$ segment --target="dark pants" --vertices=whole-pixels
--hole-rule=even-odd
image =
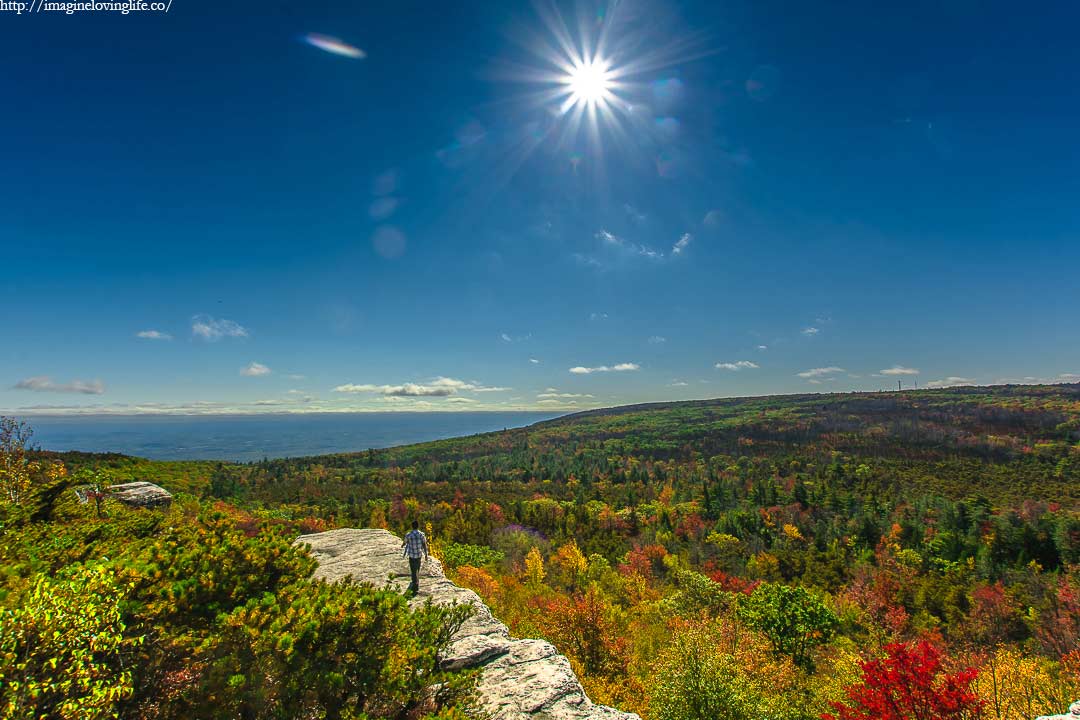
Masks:
[[[413,558],[409,557],[409,563],[411,575],[411,583],[409,587],[409,591],[415,594],[419,589],[419,572],[421,565],[421,558]]]

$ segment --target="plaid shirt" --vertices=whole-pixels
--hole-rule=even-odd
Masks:
[[[403,544],[403,554],[411,558],[419,558],[428,554],[428,545],[426,537],[422,531],[415,529],[410,532],[405,536]]]

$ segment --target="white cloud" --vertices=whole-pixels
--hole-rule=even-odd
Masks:
[[[446,403],[461,404],[465,404],[474,403],[477,401],[471,398],[459,397],[450,397],[445,400]]]
[[[542,362],[538,359],[534,358],[529,358],[529,362],[532,364],[539,364]]]
[[[684,233],[675,243],[672,248],[672,254],[677,255],[681,254],[692,241],[694,237],[689,233]]]
[[[672,387],[684,387],[688,386],[688,382],[681,381],[675,380],[677,381],[672,381],[669,386]]]
[[[576,407],[579,403],[573,400],[567,401],[556,399],[543,399],[537,401],[537,405],[551,406],[556,407]]]
[[[589,319],[592,321],[605,320],[609,317],[607,313],[599,312],[594,312],[590,314]]]
[[[816,368],[797,373],[798,376],[804,378],[817,378],[834,373],[845,372],[844,368],[833,366]]]
[[[721,211],[714,209],[707,212],[703,219],[703,225],[710,227],[715,227],[720,224],[722,217]]]
[[[760,351],[765,351],[769,348],[768,347],[767,345],[758,345],[757,348]]]
[[[609,231],[602,229],[595,234],[596,238],[608,244],[615,245],[623,245],[623,240]]]
[[[269,367],[261,363],[256,362],[252,362],[248,365],[240,370],[241,375],[249,377],[256,377],[269,375],[272,371]]]
[[[503,392],[513,389],[506,387],[490,387],[474,382],[468,382],[446,377],[438,377],[427,383],[406,383],[395,385],[355,384],[351,383],[338,386],[334,388],[334,392],[343,393],[375,393],[390,397],[449,397],[460,391],[479,392]]]
[[[617,364],[613,366],[604,366],[590,367],[578,366],[570,368],[569,372],[573,374],[587,374],[609,372],[617,372],[636,371],[640,369],[640,364],[626,362]]]
[[[156,330],[145,330],[136,333],[136,337],[144,339],[157,340],[173,340],[172,335]]]
[[[937,380],[928,382],[924,385],[928,388],[944,388],[967,385],[972,385],[977,382],[973,379],[955,376],[951,376],[941,380]]]
[[[618,248],[628,253],[657,260],[664,258],[664,253],[660,252],[641,244],[629,241],[605,229],[601,229],[594,234],[595,238],[600,241],[603,246]]]
[[[661,344],[666,343],[666,338],[662,336],[655,335],[648,338],[648,343],[656,345],[657,344]]]
[[[760,366],[751,361],[744,360],[733,362],[719,362],[714,365],[718,369],[737,371],[744,369],[756,369]]]
[[[192,317],[192,334],[196,337],[209,341],[215,341],[225,337],[249,337],[249,331],[234,321],[225,319],[218,319],[205,315],[197,315]]]
[[[904,367],[899,365],[894,365],[893,367],[879,371],[881,375],[890,376],[912,375],[916,375],[920,374],[918,369]]]
[[[1058,375],[1058,379],[1069,383],[1076,382],[1080,382],[1080,373],[1063,373]]]
[[[819,328],[811,326],[811,327],[804,328],[801,332],[803,335],[810,336],[814,336],[820,332]]]
[[[553,388],[549,388],[546,392],[537,395],[537,399],[559,399],[582,398],[594,398],[593,394],[559,392],[554,390]]]
[[[438,397],[446,397],[454,394],[456,390],[446,387],[438,387],[413,383],[406,383],[399,385],[350,384],[336,386],[333,392],[346,393],[378,393],[385,396],[398,397],[423,397],[427,396]]]
[[[14,385],[13,389],[25,390],[37,392],[43,392],[100,395],[106,391],[104,385],[101,380],[85,381],[77,379],[65,384],[54,383],[49,376],[35,376],[21,380]]]
[[[501,333],[500,338],[504,341],[508,343],[509,343],[513,342],[512,338],[506,333]]]

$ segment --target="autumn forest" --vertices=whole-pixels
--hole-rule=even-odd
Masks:
[[[418,519],[453,580],[476,591],[516,636],[546,638],[568,657],[592,699],[653,720],[863,718],[977,718],[1018,720],[1064,711],[1080,694],[1080,385],[1052,385],[748,398],[643,405],[585,412],[523,428],[383,450],[252,463],[158,462],[122,456],[40,452],[16,442],[30,428],[7,420],[0,529],[0,696],[3,717],[34,717],[32,708],[50,707],[48,717],[376,717],[467,716],[470,674],[439,672],[433,653],[462,618],[448,609],[411,614],[393,592],[356,584],[333,587],[309,580],[314,562],[290,541],[299,534],[338,527],[382,527],[401,534]],[[78,504],[70,487],[93,487],[148,479],[176,495],[168,510],[135,510],[113,502]],[[47,646],[56,627],[95,633],[94,647]],[[365,623],[343,623],[348,613],[362,613]],[[370,649],[374,637],[397,652]]]

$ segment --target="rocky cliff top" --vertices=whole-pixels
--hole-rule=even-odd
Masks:
[[[455,585],[446,578],[440,563],[433,558],[423,564],[420,574],[420,593],[409,601],[411,606],[421,605],[429,599],[436,604],[469,603],[477,610],[459,631],[442,659],[444,665],[452,668],[481,667],[478,689],[482,706],[496,720],[639,720],[638,716],[592,703],[571,669],[569,661],[545,640],[511,638],[508,628],[497,620],[475,592]],[[296,542],[308,544],[319,565],[315,576],[331,581],[347,577],[379,586],[389,583],[404,593],[409,583],[408,563],[402,556],[401,539],[387,531],[374,529],[340,529],[300,537]]]

